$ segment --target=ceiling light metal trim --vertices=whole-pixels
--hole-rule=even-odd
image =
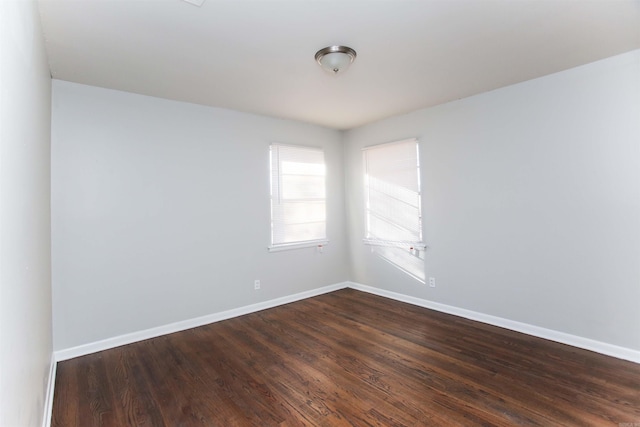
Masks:
[[[316,62],[324,69],[335,74],[345,71],[355,59],[357,55],[356,51],[350,47],[334,45],[319,50],[315,55]],[[331,55],[337,55],[344,57],[346,55],[349,60],[340,64],[323,62],[324,59]]]

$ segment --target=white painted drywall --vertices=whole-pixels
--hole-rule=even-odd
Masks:
[[[465,99],[386,120],[345,133],[346,198],[354,281],[375,287],[637,350],[640,344],[640,132],[640,50]],[[437,278],[435,289],[418,283],[376,256],[361,242],[364,235],[361,147],[418,136],[421,151],[425,240],[429,248],[426,254],[426,274]]]
[[[52,354],[50,223],[50,138],[51,82],[36,3],[32,1],[0,1],[0,426],[23,427],[41,425],[45,416],[45,404]]]
[[[348,280],[349,266],[346,248],[341,133],[308,124],[171,101],[55,80],[53,84],[52,155],[52,215],[54,347],[59,350],[277,298]],[[327,166],[328,245],[321,254],[312,248],[270,253],[269,144],[273,142],[324,147]],[[255,279],[261,280],[261,290],[254,290]]]

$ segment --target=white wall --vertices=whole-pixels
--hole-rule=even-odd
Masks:
[[[346,250],[341,133],[333,130],[300,123],[126,93],[53,80],[52,163],[52,225],[54,325],[54,348],[59,350],[288,295],[348,280],[349,264]],[[269,166],[269,144],[273,142],[324,147],[328,171],[328,235],[330,242],[321,255],[313,248],[271,253],[267,251],[270,237]],[[261,279],[263,289],[254,291],[254,279]]]
[[[637,350],[640,348],[640,127],[640,50],[448,104],[381,121],[345,133],[348,226],[351,236],[350,245],[355,281],[376,287]],[[423,189],[424,231],[429,248],[426,255],[426,274],[437,278],[437,288],[430,288],[412,279],[371,253],[362,243],[364,231],[361,147],[412,137],[420,138]]]
[[[0,1],[0,8],[0,426],[21,427],[41,425],[44,417],[47,385],[51,366],[52,347],[50,228],[50,139],[51,83],[36,4],[31,1]]]

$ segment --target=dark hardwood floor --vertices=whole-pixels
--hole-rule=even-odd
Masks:
[[[572,426],[604,425],[640,427],[640,365],[352,290],[347,289],[244,316],[58,363],[52,426],[326,426],[511,425]]]

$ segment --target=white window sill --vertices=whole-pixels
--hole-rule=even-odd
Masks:
[[[390,241],[370,239],[365,238],[363,241],[364,244],[374,246],[396,247],[405,248],[412,248],[416,250],[425,251],[427,248],[426,244],[419,242],[410,242],[394,241]]]
[[[322,247],[328,244],[330,242],[327,240],[317,240],[313,241],[309,241],[296,243],[277,245],[268,247],[268,252],[275,252],[291,250],[304,248],[317,247]]]

